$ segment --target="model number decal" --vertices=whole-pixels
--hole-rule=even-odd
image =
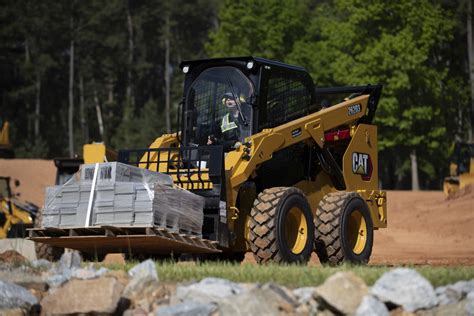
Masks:
[[[354,115],[360,112],[361,112],[361,104],[355,104],[348,107],[348,114],[349,116]]]

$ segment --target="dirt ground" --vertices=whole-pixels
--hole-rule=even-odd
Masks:
[[[443,265],[474,265],[474,190],[470,190],[465,190],[462,195],[452,199],[447,199],[442,191],[422,191],[418,192],[404,191],[388,191],[388,228],[375,231],[375,242],[372,255],[371,264],[420,264]]]
[[[11,177],[11,185],[13,193],[20,193],[19,200],[31,202],[41,207],[44,203],[45,187],[55,185],[56,169],[52,160],[24,159],[0,159],[0,176],[6,176]],[[20,182],[20,187],[15,187],[14,182],[17,178]]]
[[[440,265],[474,265],[474,190],[470,189],[454,199],[447,199],[441,191],[421,191],[417,192],[405,191],[388,191],[388,228],[375,231],[375,242],[370,264],[377,265],[423,264]],[[44,195],[45,187],[54,184],[56,170],[53,161],[41,160],[27,160],[23,159],[9,160],[0,159],[0,176],[9,176],[22,182],[19,188],[13,188],[15,192],[21,192],[19,199],[31,201],[41,206],[44,202]],[[311,264],[318,264],[318,259],[314,255]],[[251,257],[248,253],[247,258]]]

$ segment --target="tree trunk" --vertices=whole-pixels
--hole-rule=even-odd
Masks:
[[[107,104],[113,104],[114,100],[114,83],[112,79],[112,78],[109,77],[107,81]]]
[[[93,83],[94,105],[95,103],[96,114],[99,128],[100,138],[101,136],[101,141],[105,143],[104,133],[104,129],[103,120],[101,109],[99,99],[95,82],[95,79],[93,82]]]
[[[417,156],[416,151],[414,148],[410,154],[411,166],[412,191],[417,191],[420,189],[419,184],[418,173],[417,160]]]
[[[41,78],[39,73],[37,73],[36,80],[36,99],[35,106],[34,127],[34,141],[36,145],[38,141],[38,140],[40,136],[40,108],[41,104],[40,100],[41,92]]]
[[[84,97],[84,84],[82,72],[79,77],[79,83],[80,103],[80,114],[81,130],[83,139],[83,143],[88,143],[89,141],[88,129],[86,117],[86,113]]]
[[[130,10],[129,1],[127,4],[127,17],[128,39],[128,44],[129,48],[128,55],[128,60],[127,79],[126,96],[127,102],[128,102],[133,105],[134,105],[134,103],[132,99],[132,73],[134,54],[133,28],[133,22]]]
[[[30,58],[29,43],[28,39],[25,39],[25,62],[28,63],[30,62]]]
[[[470,114],[468,122],[468,137],[469,141],[473,141],[473,128],[472,123],[474,119],[474,48],[473,18],[472,20],[473,6],[473,0],[468,0],[467,25],[468,54],[469,62],[469,76],[470,80],[471,100],[471,107]]]
[[[165,83],[165,110],[166,128],[167,134],[171,133],[170,102],[170,43],[169,39],[170,35],[170,30],[169,13],[166,17],[165,34],[165,77],[164,75]]]
[[[69,75],[69,107],[68,114],[69,148],[69,155],[71,158],[74,157],[74,144],[73,125],[74,103],[73,97],[74,77],[74,40],[71,40],[70,45],[70,52]]]

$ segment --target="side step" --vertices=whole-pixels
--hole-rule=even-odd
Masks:
[[[202,239],[196,236],[173,232],[165,228],[159,227],[141,226],[95,226],[86,228],[82,227],[60,228],[35,228],[29,229],[29,239],[34,241],[48,244],[55,247],[69,248],[89,253],[132,253],[155,254],[172,254],[191,253],[195,254],[212,253],[218,253],[222,251],[217,248],[219,242]]]

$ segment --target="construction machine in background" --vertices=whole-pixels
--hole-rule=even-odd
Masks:
[[[112,225],[59,228],[41,227],[31,230],[30,239],[56,247],[68,247],[88,253],[133,252],[148,254],[214,253],[225,258],[242,258],[245,252],[251,251],[257,262],[302,263],[308,261],[314,249],[322,263],[337,264],[342,262],[367,263],[371,255],[375,230],[387,227],[387,193],[378,189],[377,127],[372,124],[382,87],[378,85],[326,88],[315,88],[312,78],[304,68],[255,57],[236,57],[181,62],[180,66],[185,75],[183,99],[180,105],[178,119],[179,132],[158,137],[147,149],[119,150],[118,161],[124,163],[170,175],[175,186],[192,192],[204,198],[202,236],[191,236],[184,231],[172,232],[163,227],[122,226]],[[224,101],[230,95],[236,102],[238,116],[230,120]],[[238,141],[231,144],[224,134],[227,130],[238,128]]]
[[[83,145],[83,153],[82,157],[64,158],[55,158],[54,162],[57,169],[55,185],[61,185],[67,182],[75,173],[79,171],[80,166],[83,164],[97,163],[111,161],[116,161],[117,157],[117,153],[112,149],[107,147],[104,143],[100,142],[95,142]]]
[[[454,194],[468,185],[474,183],[474,143],[462,142],[456,142],[454,148],[454,152],[451,161],[449,171],[450,169],[450,175],[444,179],[443,190],[448,197]]]
[[[4,121],[1,125],[0,130],[0,158],[14,158],[14,152],[9,137],[9,123],[8,121]]]
[[[17,198],[18,194],[13,193],[10,185],[11,179],[10,177],[4,177],[0,176],[0,239],[7,238],[24,238],[28,236],[26,229],[28,228],[32,228],[39,207],[29,202],[20,202]],[[14,184],[18,187],[21,183],[17,179]]]

